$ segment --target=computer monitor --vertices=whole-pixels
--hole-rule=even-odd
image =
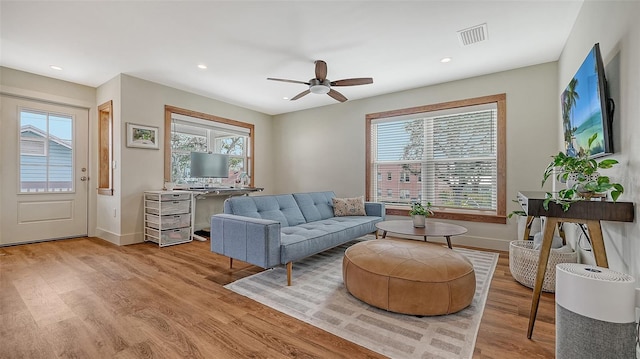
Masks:
[[[191,152],[190,156],[190,176],[193,178],[229,178],[229,156],[227,155],[215,153]]]

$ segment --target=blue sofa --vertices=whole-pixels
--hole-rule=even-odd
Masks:
[[[286,264],[287,274],[287,284],[291,285],[292,266],[293,262],[334,247],[369,233],[377,232],[375,224],[385,219],[384,203],[365,202],[366,216],[334,216],[333,205],[334,191],[275,195],[233,197],[225,200],[223,213],[211,216],[211,251],[229,257],[231,267],[235,258],[263,268],[270,268]]]

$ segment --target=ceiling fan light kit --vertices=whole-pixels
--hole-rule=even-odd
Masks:
[[[310,91],[315,94],[325,94],[329,92],[330,90],[330,82],[327,80],[321,81],[317,79],[312,79],[309,81],[310,85]]]
[[[267,80],[295,83],[308,85],[309,89],[302,92],[292,98],[291,101],[296,100],[310,93],[319,94],[326,94],[338,101],[342,102],[347,101],[347,98],[336,90],[331,89],[331,86],[354,86],[374,83],[372,78],[356,78],[333,81],[326,79],[327,69],[326,61],[318,60],[315,63],[315,73],[316,77],[311,79],[307,82],[293,80],[274,78],[267,78]]]

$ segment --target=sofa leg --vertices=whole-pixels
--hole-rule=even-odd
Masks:
[[[230,257],[229,260],[229,269],[232,269],[233,262],[233,258]]]
[[[286,265],[287,275],[287,285],[290,286],[291,286],[292,280],[292,262],[288,262]]]

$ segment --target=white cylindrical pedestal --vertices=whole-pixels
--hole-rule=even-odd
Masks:
[[[556,359],[613,358],[635,358],[635,279],[627,274],[596,266],[572,263],[563,263],[556,266]]]

